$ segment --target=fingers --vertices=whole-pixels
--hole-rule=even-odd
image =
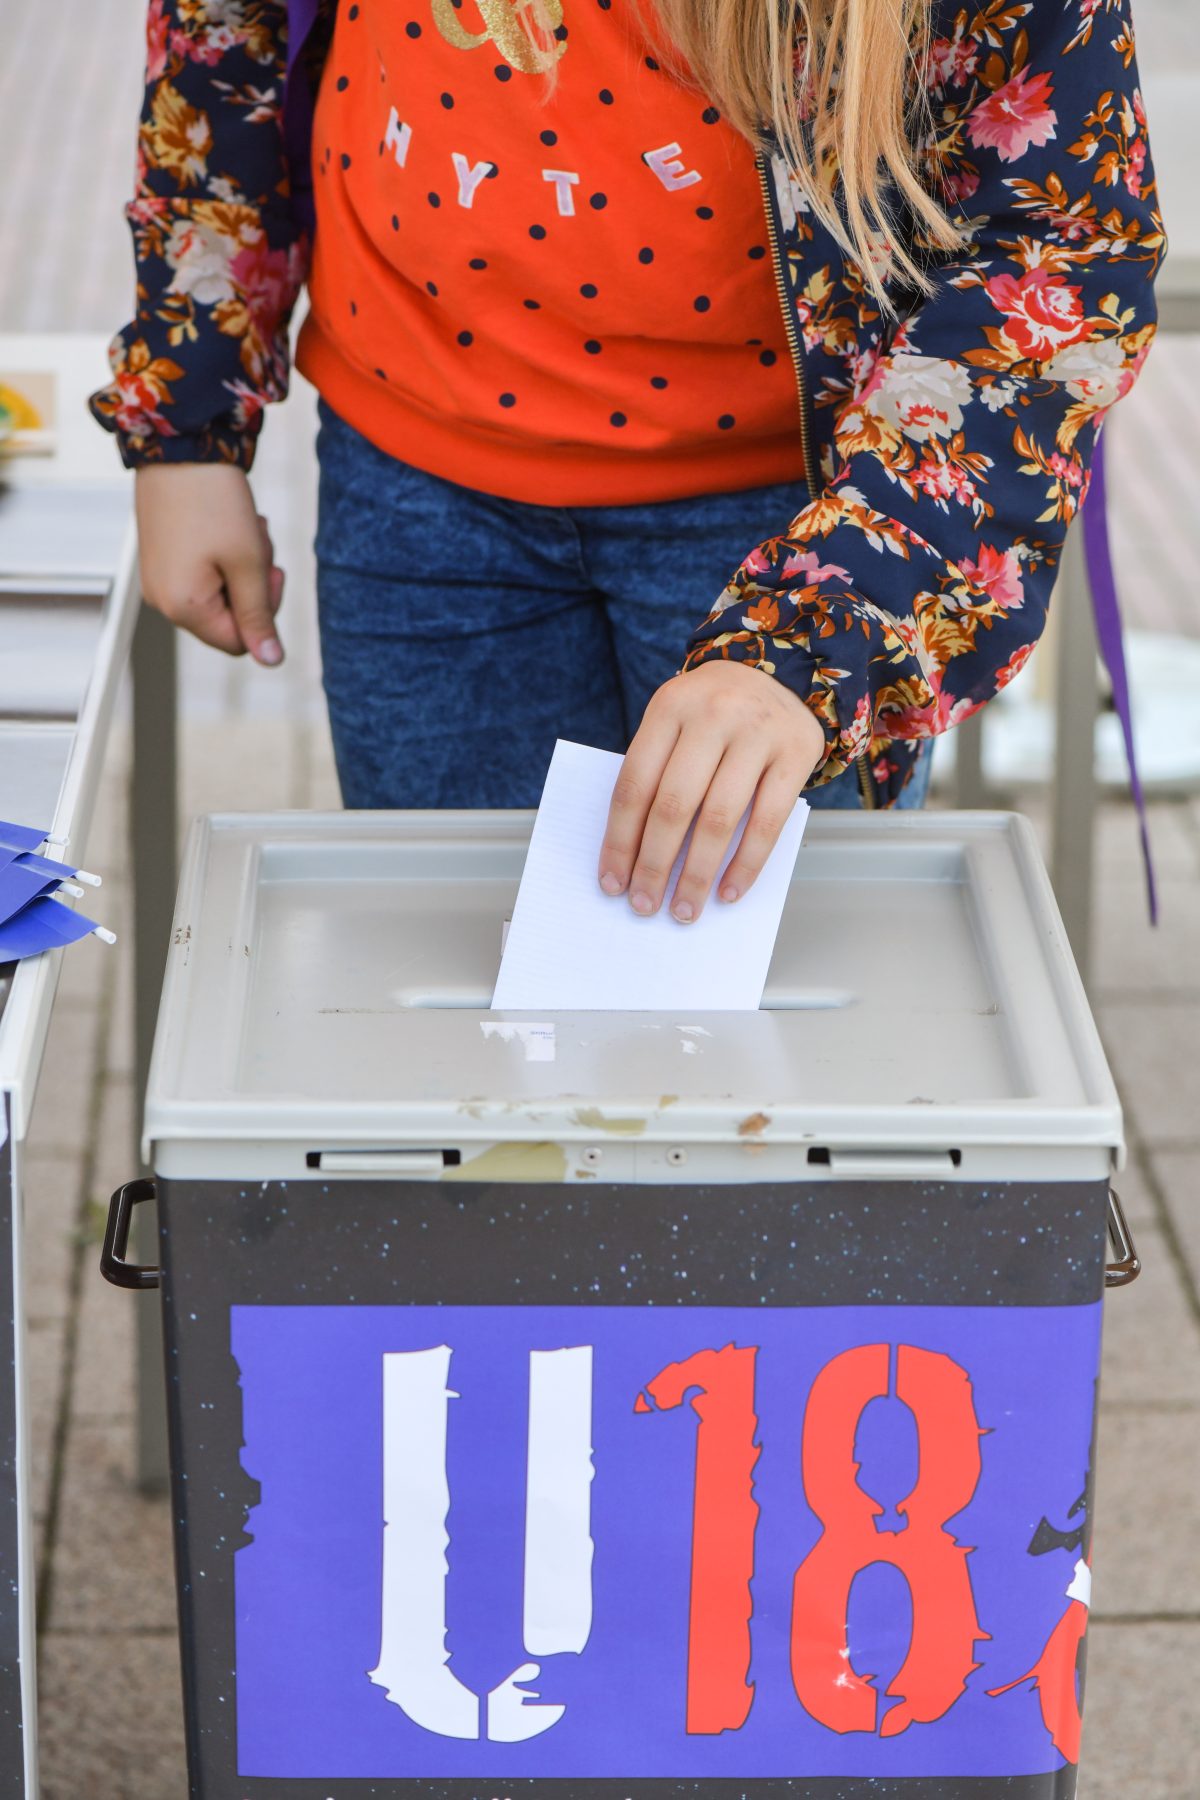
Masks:
[[[136,472],[135,491],[142,589],[148,604],[207,643],[231,655],[250,653],[267,666],[281,662],[283,654],[273,622],[283,599],[284,574],[276,566],[266,518],[257,513],[247,477],[243,470],[226,464],[184,463],[143,467]]]
[[[699,918],[738,825],[754,797],[760,778],[765,781],[759,754],[733,748],[725,754],[712,779],[699,810],[684,866],[671,898],[670,910],[679,923],[690,923]]]
[[[627,891],[649,812],[679,736],[679,722],[663,711],[648,712],[630,746],[615,785],[598,866],[599,883],[604,892],[614,896]]]
[[[761,871],[794,807],[803,777],[792,761],[781,759],[770,764],[759,781],[751,813],[734,856],[720,881],[719,898],[727,903],[737,900],[750,888]]]
[[[224,568],[225,587],[241,643],[260,665],[273,666],[283,661],[283,649],[275,632],[274,615],[282,595],[282,571],[277,583],[273,582],[273,572],[270,560],[270,542],[268,536],[257,557],[238,557]],[[276,590],[280,598],[272,603]]]
[[[721,755],[721,745],[709,737],[698,737],[686,731],[680,736],[666,767],[647,815],[629,885],[629,900],[634,912],[647,917],[659,911],[673,868],[691,824],[706,795]]]
[[[245,649],[235,618],[230,608],[219,572],[213,570],[214,584],[201,600],[187,600],[176,606],[161,608],[174,623],[188,630],[202,641],[232,656],[242,656]]]

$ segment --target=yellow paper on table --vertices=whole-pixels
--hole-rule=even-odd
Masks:
[[[55,447],[56,400],[56,379],[52,371],[8,371],[0,368],[0,455],[51,454]]]

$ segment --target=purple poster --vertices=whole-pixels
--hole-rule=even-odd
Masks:
[[[238,1773],[274,1778],[1010,1776],[1047,1772],[1078,1756],[1077,1665],[1090,1593],[1085,1517],[1101,1307],[392,1307],[234,1306],[231,1337],[244,1399],[244,1468],[261,1488],[235,1561]]]

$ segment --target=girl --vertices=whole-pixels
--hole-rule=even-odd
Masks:
[[[348,806],[532,805],[557,735],[627,751],[600,857],[600,885],[653,913],[689,825],[696,832],[670,908],[682,922],[699,916],[737,819],[754,810],[719,897],[734,901],[754,880],[797,793],[835,807],[921,804],[931,737],[969,715],[1015,676],[1039,638],[1066,529],[1082,503],[1101,419],[1134,382],[1155,331],[1152,283],[1164,249],[1125,0],[644,0],[217,0],[152,0],[133,230],[139,274],[137,316],[113,343],[113,383],[92,401],[134,468],[147,601],[222,650],[278,664],[281,577],[246,481],[264,405],[287,391],[287,321],[306,277],[310,299],[296,361],[321,392],[318,594],[325,682],[342,791]]]

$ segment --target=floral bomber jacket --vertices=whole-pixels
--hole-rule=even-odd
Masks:
[[[884,318],[859,270],[814,216],[769,143],[757,157],[778,289],[793,355],[810,499],[778,535],[751,549],[692,637],[684,667],[721,657],[747,661],[786,683],[823,722],[827,751],[810,787],[856,765],[867,805],[893,805],[911,772],[921,740],[957,724],[1013,680],[1043,629],[1065,533],[1087,494],[1091,460],[1106,411],[1132,387],[1155,334],[1154,278],[1165,252],[1127,0],[933,0],[930,41],[917,73],[928,95],[932,128],[920,146],[922,178],[967,232],[961,251],[936,251],[898,208],[899,226],[935,280],[929,296],[893,290],[898,317]],[[118,434],[124,461],[226,459],[249,467],[264,405],[288,389],[287,323],[305,277],[310,214],[305,119],[334,0],[151,0],[136,193],[128,211],[138,263],[137,316],[112,342],[112,384],[92,398],[95,417]],[[687,538],[666,536],[661,555],[687,558]]]

